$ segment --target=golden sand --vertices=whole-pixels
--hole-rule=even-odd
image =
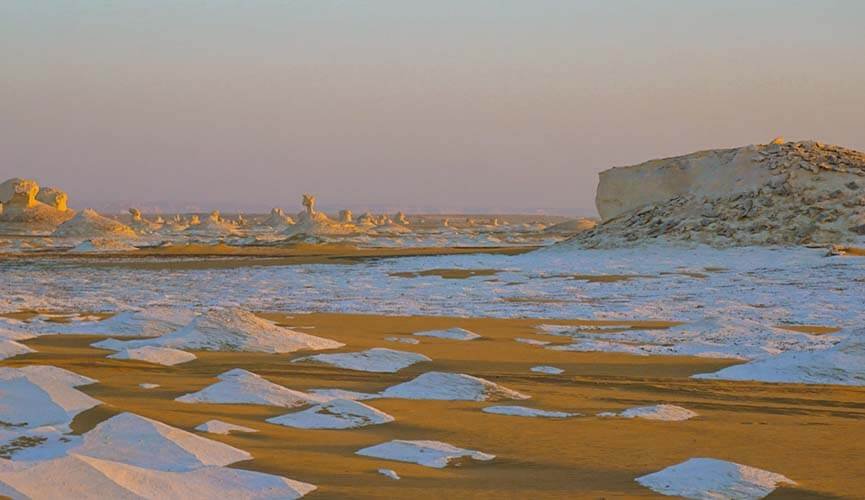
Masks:
[[[865,477],[858,466],[865,451],[865,388],[767,384],[689,379],[692,374],[718,370],[733,362],[701,358],[561,352],[515,342],[517,336],[564,343],[564,338],[535,334],[539,320],[476,319],[319,314],[290,316],[262,314],[284,325],[347,343],[346,352],[380,346],[423,353],[433,359],[390,375],[358,372],[322,365],[289,363],[296,355],[196,352],[200,359],[174,367],[104,358],[109,352],[88,347],[98,336],[49,336],[24,342],[39,352],[3,361],[2,365],[52,364],[101,381],[81,389],[106,404],[81,414],[72,424],[75,432],[84,432],[117,412],[132,411],[187,430],[214,418],[260,430],[259,434],[205,435],[251,452],[255,459],[236,466],[277,474],[317,484],[320,489],[311,498],[651,498],[657,495],[635,483],[634,478],[693,457],[710,457],[733,461],[784,474],[800,483],[800,488],[778,490],[771,498],[838,496],[853,498],[865,490]],[[559,420],[490,415],[479,411],[490,403],[442,401],[374,400],[369,404],[396,417],[395,423],[352,430],[300,430],[265,423],[264,419],[288,412],[284,409],[251,405],[183,404],[172,399],[214,383],[216,375],[233,368],[245,368],[292,389],[335,388],[375,392],[429,370],[461,372],[483,377],[532,396],[520,404],[544,409],[583,413],[582,417]],[[495,461],[438,469],[355,456],[356,449],[394,439],[433,439],[497,455]],[[678,404],[701,414],[685,423],[596,418],[595,413],[660,403]],[[482,339],[466,342],[424,338],[418,346],[385,342],[383,337],[457,326],[482,334]],[[595,324],[661,328],[668,323],[554,321],[558,324]],[[544,364],[564,369],[562,376],[531,373],[530,367]],[[404,479],[394,482],[375,472],[380,467],[395,469]],[[138,387],[143,382],[162,386],[148,391]]]

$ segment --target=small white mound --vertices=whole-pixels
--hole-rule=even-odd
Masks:
[[[359,400],[368,400],[381,398],[381,394],[375,394],[339,389],[312,389],[308,391],[326,401],[337,399],[345,399],[358,401]]]
[[[424,331],[415,333],[413,335],[418,336],[438,338],[444,339],[465,341],[480,338],[481,336],[468,330],[461,328],[450,328],[452,329]]]
[[[380,468],[379,470],[378,468],[378,473],[393,480],[399,480],[401,479],[399,475],[394,470],[390,469]]]
[[[473,450],[459,448],[444,442],[421,440],[417,441],[397,440],[392,441],[361,449],[355,453],[359,455],[389,460],[414,463],[433,468],[444,468],[453,460],[466,457],[481,461],[493,460],[496,455],[488,454]]]
[[[271,382],[258,375],[243,369],[233,369],[221,374],[217,377],[220,381],[197,392],[177,397],[176,401],[187,403],[244,404],[257,404],[293,408],[323,402],[323,399],[317,396],[293,390]]]
[[[636,479],[638,483],[658,493],[669,496],[679,496],[691,499],[703,500],[726,499],[748,500],[764,498],[782,484],[797,484],[783,475],[731,462],[707,458],[693,458],[684,462]]]
[[[148,390],[153,389],[160,387],[160,385],[159,384],[151,383],[143,383],[139,384],[140,388]]]
[[[134,466],[167,471],[187,471],[206,466],[222,466],[253,458],[249,453],[219,442],[206,439],[186,431],[131,413],[122,413],[102,422],[84,435],[82,445],[74,450],[74,454],[123,463]]]
[[[500,400],[522,400],[527,399],[531,397],[487,380],[469,375],[443,372],[427,372],[410,381],[387,388],[381,393],[384,398],[395,398],[425,400],[464,400],[477,401]]]
[[[218,420],[210,420],[195,427],[195,430],[209,433],[225,435],[234,432],[254,433],[259,431],[255,429]]]
[[[775,356],[725,368],[713,373],[694,375],[694,378],[731,380],[747,380],[776,383],[826,384],[860,386],[865,385],[865,338],[862,337],[863,331],[859,330],[832,347],[821,351],[809,352],[785,352]]]
[[[314,361],[352,370],[382,373],[393,373],[419,362],[432,361],[426,356],[415,353],[384,348],[373,348],[365,351],[350,353],[321,354],[294,359],[292,362]]]
[[[135,238],[136,234],[133,229],[117,221],[100,215],[95,211],[91,209],[84,209],[78,213],[73,217],[59,226],[50,236],[55,237],[84,238],[114,237],[119,238]]]
[[[66,455],[69,449],[80,444],[81,437],[64,433],[67,429],[62,430],[51,426],[39,427],[32,429],[24,429],[16,427],[6,428],[0,426],[0,457],[15,461],[45,460]]]
[[[564,373],[564,370],[556,367],[550,366],[540,365],[542,366],[536,366],[529,369],[533,372],[540,373],[557,375],[558,374]]]
[[[21,368],[0,367],[0,421],[10,426],[29,428],[52,426],[65,430],[77,414],[102,403],[75,388],[79,386],[94,383],[95,380],[52,366],[28,366]]]
[[[70,252],[77,253],[100,253],[121,252],[134,251],[138,248],[121,240],[101,238],[94,238],[85,241],[79,244],[70,250]]]
[[[167,366],[171,366],[191,361],[197,358],[194,354],[171,348],[148,346],[134,348],[124,348],[114,354],[107,356],[109,358],[114,359],[135,360]]]
[[[309,429],[339,429],[356,428],[387,423],[394,421],[393,417],[381,411],[357,401],[342,399],[335,399],[302,411],[271,418],[267,422],[290,427]]]
[[[650,420],[673,421],[684,421],[698,416],[697,412],[675,405],[662,404],[658,405],[630,408],[620,413],[619,416],[626,418],[638,418]]]
[[[138,311],[123,311],[101,321],[88,321],[54,325],[51,329],[51,333],[75,334],[95,334],[115,336],[131,336],[154,337],[160,336],[184,326],[194,319],[195,315],[193,311],[185,308],[163,307],[152,307]]]
[[[573,413],[543,410],[521,406],[492,406],[481,409],[483,412],[493,414],[512,416],[534,417],[553,418],[566,418],[578,415],[577,413]]]
[[[29,347],[12,340],[0,339],[0,360],[10,358],[18,355],[36,352],[36,351]]]
[[[153,340],[131,341],[131,346],[152,345],[195,350],[289,353],[302,350],[322,350],[342,347],[345,345],[332,340],[314,336],[278,326],[247,311],[235,308],[213,309],[195,318],[185,327]]]
[[[385,338],[384,340],[389,342],[393,342],[409,344],[415,345],[420,343],[420,340],[409,337],[390,336]]]
[[[552,342],[546,341],[527,338],[516,338],[515,341],[521,343],[530,345],[543,346],[548,345]]]

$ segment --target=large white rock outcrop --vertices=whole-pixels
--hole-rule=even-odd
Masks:
[[[70,219],[75,213],[67,208],[68,197],[66,193],[54,188],[40,188],[36,181],[26,179],[14,178],[3,182],[0,186],[0,225],[13,231],[32,232],[51,231],[60,224]]]
[[[343,223],[329,218],[325,213],[316,211],[315,209],[316,197],[304,193],[302,202],[306,210],[297,214],[296,223],[288,228],[283,234],[290,236],[330,236],[352,234],[358,232],[358,227],[350,223]]]
[[[611,247],[632,245],[655,239],[696,242],[720,246],[852,242],[865,235],[865,154],[837,146],[825,145],[815,141],[791,142],[773,141],[772,144],[699,152],[677,157],[650,161],[639,165],[611,169],[601,173],[595,205],[604,221],[596,229],[578,234],[572,241],[585,247]]]

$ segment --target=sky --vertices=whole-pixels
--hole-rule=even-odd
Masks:
[[[235,0],[62,1],[4,0],[0,4],[0,177],[22,176],[68,191],[72,208],[144,206],[166,210],[182,208],[264,211],[276,206],[299,210],[301,192],[315,193],[322,208],[401,209],[408,211],[534,212],[592,215],[599,170],[705,149],[767,142],[776,136],[820,140],[865,151],[865,1],[729,0],[435,0]]]

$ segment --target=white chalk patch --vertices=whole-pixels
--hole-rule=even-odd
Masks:
[[[388,398],[443,400],[469,400],[476,401],[499,400],[523,400],[531,397],[481,378],[463,374],[440,372],[427,372],[410,381],[390,387],[381,393],[383,397]]]
[[[399,475],[394,470],[390,469],[380,468],[379,470],[378,468],[378,473],[393,480],[399,480],[401,479]]]
[[[218,420],[210,420],[195,427],[195,430],[211,433],[225,435],[232,432],[253,433],[258,432],[258,430],[251,428]]]
[[[2,339],[0,342],[0,359],[6,359],[23,354],[31,353],[37,351],[27,346],[19,343],[13,340],[8,340]]]
[[[694,378],[734,380],[749,380],[776,383],[828,384],[861,386],[865,385],[865,340],[862,336],[865,330],[857,330],[834,346],[823,350],[811,352],[785,352],[775,356],[725,368],[713,373],[694,375]]]
[[[341,399],[337,399],[317,405],[305,410],[267,419],[267,422],[290,427],[309,429],[341,429],[356,428],[387,423],[394,421],[393,417],[381,411],[357,401]]]
[[[556,367],[551,366],[547,366],[541,365],[543,366],[536,366],[529,369],[533,372],[540,373],[557,375],[558,374],[564,373],[564,370]]]
[[[393,373],[419,362],[432,361],[427,356],[410,352],[381,348],[373,348],[365,351],[349,353],[321,354],[304,357],[293,360],[292,362],[314,361],[352,370],[385,373]]]
[[[217,377],[220,381],[197,392],[177,397],[176,401],[188,403],[245,404],[255,404],[293,408],[323,402],[320,397],[299,391],[292,390],[269,381],[258,375],[243,369],[233,369],[221,374]]]
[[[0,367],[0,393],[2,400],[0,407],[0,420],[10,426],[26,429],[48,426],[52,426],[65,431],[72,420],[77,414],[102,403],[75,388],[79,386],[93,384],[95,380],[52,366],[34,366],[18,368]]]
[[[154,389],[160,387],[160,385],[159,384],[151,383],[142,383],[138,385],[140,388],[149,390],[150,389]]]
[[[167,366],[171,366],[188,362],[196,359],[196,355],[184,351],[171,348],[151,346],[144,346],[136,348],[124,348],[113,354],[106,357],[113,359],[121,359],[142,361]]]
[[[416,345],[420,343],[418,339],[407,337],[390,336],[384,338],[385,341]]]
[[[566,418],[578,415],[578,413],[574,413],[542,410],[538,409],[521,406],[492,406],[481,409],[483,412],[493,414],[511,416],[533,417],[552,418]]]
[[[658,493],[670,496],[679,496],[691,499],[707,500],[712,499],[728,499],[747,500],[764,498],[782,484],[796,485],[796,483],[782,475],[731,462],[708,458],[693,458],[684,462],[636,479],[638,483]]]
[[[323,400],[321,401],[328,401],[336,399],[361,400],[366,400],[377,399],[383,397],[379,394],[368,393],[339,389],[312,389],[307,392],[314,394]]]
[[[496,456],[473,450],[459,448],[444,442],[423,440],[417,441],[393,440],[388,442],[362,449],[356,452],[359,455],[390,460],[413,463],[434,468],[444,468],[453,460],[466,457],[476,460],[485,461],[493,460]]]
[[[417,336],[439,338],[444,339],[466,341],[481,338],[481,336],[468,330],[461,328],[450,328],[452,329],[424,331],[415,333],[413,335]]]
[[[616,415],[625,418],[637,418],[650,420],[673,421],[684,421],[699,416],[696,412],[679,406],[667,404],[630,408]]]
[[[171,307],[151,307],[136,311],[122,311],[104,320],[75,322],[46,325],[46,331],[57,334],[86,334],[120,336],[158,337],[175,330],[187,324],[194,319],[195,315],[191,309]]]
[[[548,345],[552,342],[547,341],[527,338],[516,338],[515,341],[521,343],[530,345],[543,346]]]

